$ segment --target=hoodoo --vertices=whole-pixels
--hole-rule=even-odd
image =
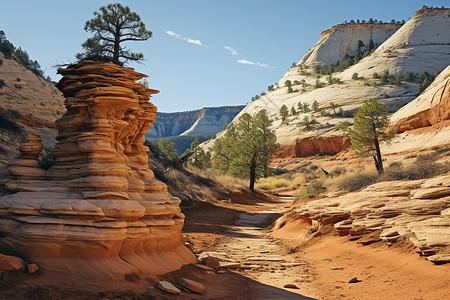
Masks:
[[[66,274],[73,278],[109,278],[117,280],[123,279],[125,274],[159,275],[179,268],[184,264],[195,261],[194,255],[183,245],[181,231],[185,219],[179,208],[180,199],[170,196],[164,183],[155,179],[152,171],[148,167],[147,147],[143,145],[145,132],[151,127],[156,115],[156,107],[148,101],[150,96],[159,92],[147,88],[136,81],[146,76],[128,68],[113,64],[88,61],[84,61],[58,71],[63,77],[58,84],[65,97],[66,112],[56,123],[58,131],[58,142],[53,151],[55,162],[45,175],[39,176],[36,161],[32,159],[41,148],[38,134],[32,136],[21,150],[23,158],[11,163],[10,170],[11,180],[4,185],[11,194],[0,198],[0,247],[16,253],[38,264],[45,274]]]

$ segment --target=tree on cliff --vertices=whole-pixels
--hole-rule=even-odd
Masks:
[[[279,112],[281,117],[282,123],[284,123],[287,119],[289,115],[289,112],[287,106],[283,104],[281,107]]]
[[[77,59],[81,60],[86,59],[106,59],[116,63],[121,63],[120,59],[135,61],[143,61],[143,54],[130,52],[122,43],[132,41],[144,41],[148,39],[152,36],[152,32],[146,29],[145,25],[141,20],[139,15],[131,11],[129,7],[117,3],[100,7],[99,11],[94,12],[95,18],[87,21],[84,28],[88,32],[94,33],[93,37],[86,40],[82,45],[84,52],[76,55]]]
[[[268,166],[272,154],[278,146],[276,143],[276,136],[274,132],[271,128],[273,122],[269,117],[267,111],[263,109],[252,117],[247,113],[243,114],[239,119],[237,123],[232,123],[228,126],[224,136],[217,139],[214,145],[214,159],[217,167],[225,173],[229,173],[233,175],[250,179],[249,189],[253,191],[256,179],[262,176],[268,176],[269,170]]]
[[[377,170],[379,174],[383,173],[383,165],[379,142],[382,140],[389,142],[393,136],[393,131],[387,131],[389,123],[388,110],[388,106],[378,101],[378,98],[371,98],[364,101],[362,106],[358,110],[354,117],[354,126],[348,130],[352,146],[357,155],[362,156],[366,156],[372,154]]]

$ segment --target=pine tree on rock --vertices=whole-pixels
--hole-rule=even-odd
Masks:
[[[76,55],[77,60],[89,59],[109,61],[122,65],[121,58],[126,62],[130,60],[139,62],[143,60],[143,54],[130,52],[123,44],[130,41],[143,41],[147,40],[152,36],[152,32],[147,30],[139,15],[131,11],[129,7],[117,3],[100,7],[99,11],[94,12],[95,18],[87,21],[84,28],[86,31],[94,33],[93,37],[87,39],[82,45],[84,52]]]

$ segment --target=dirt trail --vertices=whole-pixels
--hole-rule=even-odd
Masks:
[[[265,205],[264,210],[255,212],[244,212],[239,215],[226,242],[216,248],[218,253],[225,259],[235,262],[240,262],[242,268],[238,270],[240,274],[267,285],[286,290],[292,293],[292,299],[305,299],[300,295],[314,297],[307,289],[289,288],[284,288],[285,284],[290,284],[298,286],[300,282],[310,281],[310,276],[308,273],[310,269],[307,262],[290,259],[286,254],[284,249],[275,240],[271,238],[266,229],[273,220],[275,216],[283,212],[295,198],[289,197],[281,197],[279,202]],[[273,296],[265,294],[263,295],[258,295],[257,299],[279,299]],[[255,295],[259,292],[255,290]]]

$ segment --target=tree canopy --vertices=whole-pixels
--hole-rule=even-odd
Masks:
[[[269,175],[269,170],[268,166],[272,154],[278,146],[276,142],[276,136],[274,132],[271,128],[273,122],[269,117],[267,111],[263,109],[253,116],[246,113],[239,118],[238,122],[229,124],[223,137],[217,139],[214,145],[214,159],[218,168],[225,173],[230,173],[232,175],[250,179],[249,189],[253,191],[255,180],[260,177]]]
[[[142,53],[131,53],[123,43],[131,41],[143,41],[147,40],[152,36],[152,32],[146,29],[145,25],[141,20],[140,16],[136,13],[131,11],[129,7],[118,3],[100,7],[99,11],[94,12],[94,18],[86,22],[84,29],[88,32],[94,33],[93,37],[87,39],[82,45],[84,52],[76,55],[78,60],[88,59],[105,60],[121,64],[121,58],[125,62],[129,60],[134,61],[142,61],[144,57]]]
[[[383,166],[379,142],[380,140],[389,141],[393,135],[392,131],[387,132],[389,124],[388,109],[387,105],[379,102],[378,98],[371,98],[364,101],[362,106],[358,110],[354,117],[354,126],[348,130],[352,145],[352,147],[358,156],[366,156],[372,154],[377,170],[380,174],[383,172]]]

